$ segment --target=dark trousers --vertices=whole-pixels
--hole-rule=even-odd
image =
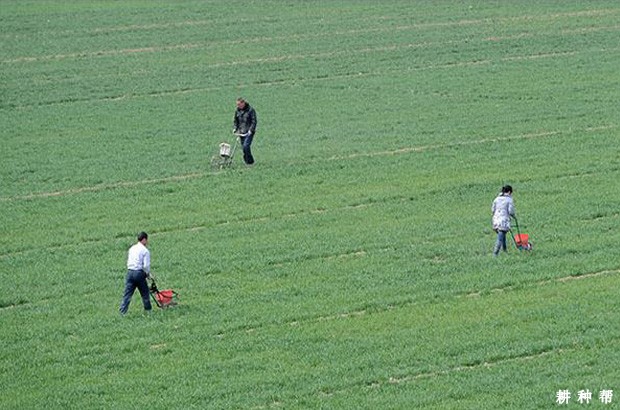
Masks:
[[[137,271],[133,270],[128,270],[125,283],[125,288],[123,298],[120,307],[121,314],[126,314],[128,310],[131,299],[137,287],[142,298],[144,309],[148,311],[152,309],[151,303],[149,297],[149,292],[148,285],[146,281],[146,273],[141,270]]]
[[[251,152],[251,146],[254,134],[251,135],[246,137],[240,137],[241,142],[243,151],[244,158],[244,162],[249,165],[253,164],[254,163],[254,159]]]
[[[494,249],[493,253],[496,257],[499,254],[500,250],[506,251],[507,250],[506,237],[507,233],[506,231],[498,230],[497,233],[497,238]]]

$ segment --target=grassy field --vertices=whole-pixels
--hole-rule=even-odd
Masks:
[[[620,6],[617,1],[410,1],[400,0],[284,1],[31,1],[1,0],[0,9],[0,409],[118,409],[171,407],[205,409],[530,409],[558,407],[557,392],[570,390],[569,408],[616,408],[620,402],[620,258],[619,178]],[[146,316],[136,295],[125,318],[118,314],[128,249],[141,229],[149,232],[154,271],[162,288],[171,287],[180,292],[181,305]],[[244,95],[258,112],[259,126],[253,149],[258,164],[248,169],[237,155],[233,169],[214,171],[209,162],[221,141],[230,141],[235,100]],[[490,226],[490,205],[502,185],[512,184],[521,230],[531,235],[535,250],[490,256],[495,238]],[[592,402],[579,404],[578,391],[592,391]],[[605,390],[617,393],[609,404],[598,399]]]

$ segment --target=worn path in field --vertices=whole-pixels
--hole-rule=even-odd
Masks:
[[[172,45],[135,48],[102,50],[63,54],[48,55],[33,57],[20,57],[12,59],[1,60],[0,64],[7,64],[24,63],[55,60],[93,58],[144,53],[159,53],[182,50],[190,50],[208,48],[217,45],[230,45],[263,42],[291,41],[291,36],[284,37],[267,37],[259,39],[233,40],[216,43],[191,43]],[[315,53],[293,55],[289,54],[280,56],[265,58],[248,59],[208,64],[205,68],[214,68],[244,65],[253,65],[257,63],[264,63],[313,58],[328,58],[341,56],[374,52],[399,50],[422,47],[434,47],[471,42],[471,38],[459,40],[451,40],[439,42],[425,42],[383,46]],[[506,36],[495,36],[483,38],[482,41],[501,41],[517,39],[541,37],[558,34],[563,35],[583,34],[601,31],[616,31],[620,28],[620,24],[610,26],[599,26],[544,32],[527,32]],[[382,31],[392,31],[411,30],[417,26],[400,26],[389,29],[360,29],[328,33],[329,37],[377,32]],[[298,36],[292,37],[310,37],[310,35]],[[328,36],[324,34],[320,36]]]
[[[507,354],[501,357],[495,356],[486,360],[482,360],[429,371],[416,371],[412,369],[410,374],[401,374],[397,376],[380,377],[369,380],[347,383],[332,389],[315,391],[315,395],[330,397],[349,393],[353,390],[361,388],[376,389],[388,385],[398,385],[414,383],[419,380],[446,376],[456,373],[486,369],[512,364],[542,359],[549,356],[566,354],[583,350],[585,346],[569,342],[567,344],[513,354]],[[594,279],[601,277],[620,274],[620,268],[593,272],[530,283],[517,289],[510,287],[492,289],[483,295],[478,291],[467,295],[456,295],[455,298],[466,297],[489,297],[499,292],[520,291],[525,291],[529,288],[536,288],[551,284],[565,283],[569,281]],[[295,327],[310,323],[331,320],[351,320],[366,315],[380,314],[392,309],[405,309],[420,302],[409,301],[393,306],[375,309],[371,312],[365,310],[355,311],[329,316],[308,319],[303,321],[291,322],[288,324]],[[254,408],[264,408],[279,407],[287,403],[275,402]],[[259,332],[264,329],[252,328],[250,329],[238,329],[251,334]],[[606,343],[619,343],[619,339],[609,339]],[[222,334],[217,337],[235,336],[233,334]]]
[[[465,146],[524,140],[531,140],[551,137],[578,132],[595,132],[617,128],[616,124],[605,124],[600,126],[578,129],[547,131],[509,136],[499,136],[467,141],[436,144],[421,146],[406,147],[394,150],[368,152],[333,156],[325,160],[329,161],[338,161],[363,157],[390,156]],[[139,186],[166,183],[171,183],[200,178],[207,176],[222,173],[221,171],[213,172],[198,171],[191,173],[159,178],[117,182],[83,187],[79,187],[50,192],[43,192],[20,195],[0,197],[0,202],[20,201],[55,197],[122,188],[130,188]],[[318,159],[309,162],[316,162],[323,161]],[[295,165],[300,165],[300,161],[295,161]]]
[[[456,373],[492,368],[510,364],[542,359],[549,356],[566,354],[580,351],[586,347],[571,342],[567,344],[506,355],[501,357],[495,356],[486,360],[475,361],[470,363],[464,363],[429,371],[417,371],[413,368],[409,374],[376,377],[371,380],[356,381],[342,384],[334,388],[317,390],[313,394],[320,396],[330,397],[348,393],[359,388],[377,389],[387,385],[400,385],[414,383],[419,380],[446,376]],[[396,309],[406,309],[412,306],[427,303],[432,304],[437,302],[431,300],[422,302],[415,300],[410,300],[387,306],[380,305],[372,310],[357,310],[326,316],[309,317],[304,319],[286,322],[278,322],[276,318],[259,326],[230,328],[210,336],[219,339],[234,338],[236,334],[259,335],[265,332],[269,332],[270,328],[287,326],[294,328],[326,321],[345,320],[353,320],[370,315],[378,315]],[[590,280],[602,277],[620,274],[620,269],[615,268],[593,272],[584,272],[579,274],[540,281],[521,286],[517,289],[510,286],[499,288],[495,288],[485,292],[473,292],[466,294],[457,294],[452,296],[453,299],[468,298],[474,297],[478,298],[491,297],[500,292],[527,291],[528,288],[537,288],[551,284],[560,284],[577,280]],[[22,301],[13,305],[0,306],[0,311],[30,307],[34,305],[45,305],[52,301],[43,299],[35,302]],[[280,401],[254,407],[258,409],[263,408],[280,407],[287,403]],[[166,346],[161,344],[154,344],[149,347],[156,350]],[[617,339],[610,339],[607,343],[618,343]],[[449,303],[449,299],[443,299],[441,303]]]
[[[500,22],[512,22],[551,21],[562,18],[611,16],[620,13],[620,9],[601,9],[576,12],[551,14],[539,16],[529,15],[414,24],[391,27],[374,27],[359,29],[268,37],[238,40],[238,39],[198,43],[192,43],[136,48],[99,50],[38,56],[29,56],[0,60],[0,64],[35,63],[39,61],[94,58],[141,53],[159,53],[210,48],[220,46],[228,46],[245,42],[262,43],[289,41],[293,38],[301,40],[327,36],[331,38],[341,36],[380,32],[421,30],[427,28],[489,24],[496,24]],[[578,50],[542,53],[527,55],[508,56],[497,60],[489,59],[478,59],[423,66],[416,66],[391,70],[356,72],[316,77],[296,78],[286,78],[250,84],[243,84],[239,86],[254,86],[267,87],[288,84],[297,84],[310,81],[325,81],[366,76],[381,76],[396,72],[408,72],[492,64],[494,62],[508,62],[534,59],[567,57],[587,53],[614,53],[620,51],[620,47],[604,48],[600,47],[588,50]],[[443,48],[447,46],[468,43],[476,40],[463,35],[460,39],[438,42],[424,42],[401,44],[388,44],[381,46],[329,51],[303,54],[287,54],[276,56],[230,61],[215,62],[205,65],[205,69],[214,69],[312,59],[328,59],[345,56],[402,51],[419,48]],[[223,89],[223,84],[204,87],[186,87],[174,89],[119,94],[104,96],[77,98],[69,98],[32,104],[16,104],[13,108],[22,109],[37,106],[87,103],[96,101],[111,102],[137,98],[149,98],[183,94],[209,92]],[[506,36],[494,36],[478,39],[478,41],[495,42],[528,38],[542,38],[559,34],[563,36],[584,34],[601,31],[619,31],[620,25],[596,26],[591,24],[583,27],[548,31],[534,30]],[[101,29],[93,29],[94,34],[110,31],[137,30],[147,30],[204,24],[194,21],[137,26],[124,26]]]
[[[620,13],[620,9],[594,9],[576,12],[558,13],[543,15],[531,15],[511,16],[476,19],[466,19],[455,21],[421,23],[384,27],[373,27],[334,31],[319,31],[309,34],[291,34],[284,36],[275,36],[181,44],[175,45],[145,47],[141,48],[101,50],[74,53],[16,57],[11,59],[0,60],[0,63],[18,63],[80,58],[110,56],[140,53],[154,53],[179,50],[197,49],[218,46],[226,46],[251,43],[269,43],[294,40],[298,41],[321,37],[326,38],[333,38],[337,36],[387,32],[420,30],[430,28],[440,28],[470,26],[475,26],[487,24],[540,21],[545,22],[563,18],[611,16]],[[64,35],[85,33],[93,35],[127,31],[147,31],[194,26],[207,26],[213,24],[213,20],[190,20],[179,22],[120,26],[101,28],[94,28],[86,31],[70,30],[64,30],[60,33],[49,32],[48,35],[60,34]],[[566,29],[559,32],[561,34],[581,33],[612,29],[617,29],[619,26],[601,27],[590,26],[578,29]],[[373,21],[385,22],[396,18],[381,16],[364,19],[356,19],[360,27],[364,26]],[[527,36],[537,36],[541,34],[525,33],[521,35],[504,37],[506,39]],[[493,37],[488,40],[500,40],[502,37]],[[15,38],[15,34],[10,34],[11,38]]]
[[[567,57],[588,53],[615,53],[620,51],[620,47],[604,48],[597,47],[593,49],[529,54],[505,57],[498,59],[476,59],[468,61],[458,61],[440,64],[433,64],[388,70],[357,72],[316,77],[297,78],[288,78],[251,84],[242,84],[238,86],[253,86],[268,87],[289,84],[298,84],[306,82],[327,81],[350,78],[382,76],[395,72],[402,73],[438,69],[445,69],[472,66],[487,65],[497,62],[506,62]],[[471,39],[464,38],[460,40],[453,40],[442,42],[425,42],[332,51],[325,52],[293,55],[289,54],[280,56],[214,63],[205,65],[205,69],[211,69],[274,63],[297,60],[314,59],[323,59],[364,54],[399,51],[420,48],[438,48],[450,45],[469,43]],[[185,87],[180,89],[156,90],[145,93],[120,94],[91,98],[75,98],[51,101],[35,104],[20,105],[14,108],[22,109],[37,106],[75,104],[99,101],[104,102],[122,101],[135,98],[150,98],[193,93],[213,92],[227,87],[219,85],[206,87]],[[48,59],[98,57],[105,55],[122,54],[144,52],[160,52],[174,50],[197,48],[188,44],[163,47],[152,47],[140,49],[105,51],[100,51],[84,54],[48,56]],[[545,33],[537,32],[501,37],[490,37],[481,40],[489,42],[497,42],[521,38],[542,37],[558,33],[554,32]],[[587,32],[606,30],[612,30],[619,31],[620,25],[615,26],[591,27],[563,31],[564,35],[570,34],[581,35]]]

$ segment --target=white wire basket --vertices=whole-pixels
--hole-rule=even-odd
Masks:
[[[231,145],[223,142],[219,145],[220,149],[220,156],[223,157],[227,158],[231,156]]]

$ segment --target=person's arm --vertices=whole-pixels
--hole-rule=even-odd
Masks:
[[[150,274],[150,264],[151,266],[150,257],[150,252],[147,250],[146,249],[143,261],[143,269],[144,271],[147,275],[148,277]]]
[[[255,133],[257,125],[257,118],[256,111],[252,108],[250,112],[250,125],[249,130],[251,135],[253,135]]]
[[[508,204],[508,209],[509,215],[516,218],[516,212],[514,204],[512,200],[510,200]]]
[[[235,113],[233,120],[233,133],[237,133],[238,131],[239,125],[239,121],[236,110]]]

